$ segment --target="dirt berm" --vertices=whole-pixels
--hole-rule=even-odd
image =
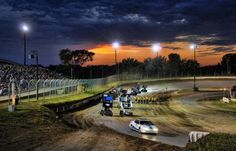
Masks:
[[[52,110],[56,113],[59,114],[63,114],[72,112],[87,108],[95,105],[99,103],[101,99],[104,92],[102,93],[100,93],[90,97],[79,100],[75,100],[70,102],[59,103],[49,104],[43,105],[45,106]]]

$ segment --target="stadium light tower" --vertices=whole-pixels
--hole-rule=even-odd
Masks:
[[[194,77],[193,81],[194,79],[193,84],[193,90],[196,91],[198,90],[198,87],[196,87],[196,62],[195,64],[196,60],[196,50],[198,47],[198,45],[194,44],[192,44],[189,46],[192,51],[193,49],[194,55],[194,70],[193,73]]]
[[[31,51],[29,55],[28,54],[29,59],[35,59],[36,63],[36,98],[38,101],[39,95],[38,96],[39,91],[38,88],[39,88],[38,84],[39,86],[38,79],[39,81],[39,76],[38,72],[39,74],[38,67],[38,51]]]
[[[116,70],[116,74],[120,75],[119,74],[119,65],[117,61],[117,50],[120,46],[120,43],[118,42],[113,42],[113,44],[112,45],[115,51],[115,62]]]
[[[22,24],[21,29],[24,35],[24,65],[26,65],[26,35],[29,31],[29,26],[26,24]]]
[[[152,47],[152,51],[156,53],[157,55],[158,58],[158,52],[160,52],[162,48],[160,44],[161,43],[155,43],[157,44],[153,44]]]

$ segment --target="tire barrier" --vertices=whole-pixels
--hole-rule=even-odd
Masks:
[[[195,131],[191,131],[189,134],[189,142],[195,142],[205,136],[211,133],[207,132]]]
[[[171,96],[172,95],[166,94],[162,95],[156,96],[133,96],[133,102],[140,104],[159,104],[163,102],[165,102],[169,100],[170,100]]]

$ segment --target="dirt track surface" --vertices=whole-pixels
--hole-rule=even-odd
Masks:
[[[198,104],[197,100],[203,98],[207,97],[205,92],[200,94],[193,94],[179,97],[178,99],[173,99],[168,105],[158,105],[136,104],[134,110],[134,117],[121,117],[118,115],[119,111],[118,107],[113,107],[114,117],[104,117],[99,114],[101,108],[101,104],[87,109],[70,114],[65,115],[64,119],[67,125],[57,119],[55,114],[46,108],[42,109],[39,105],[37,108],[33,102],[29,105],[25,105],[28,103],[23,103],[18,106],[18,111],[14,113],[7,113],[7,104],[0,105],[0,150],[35,150],[39,151],[52,150],[58,151],[71,150],[153,150],[183,150],[183,148],[163,144],[163,143],[181,146],[186,142],[188,132],[192,130],[204,130],[212,132],[232,132],[236,133],[235,113],[222,111],[218,111],[213,108],[209,108]],[[157,136],[149,135],[142,135],[132,131],[128,127],[129,121],[141,117],[145,117],[152,120],[159,128],[160,132]],[[175,82],[149,85],[149,87],[154,93],[166,88],[170,89],[192,89],[192,81],[186,81],[184,82]],[[202,88],[215,87],[219,88],[230,87],[236,83],[236,80],[216,81],[208,80],[198,81],[197,85]]]
[[[177,146],[184,147],[188,140],[188,133],[193,130],[210,130],[211,125],[204,127],[203,122],[197,118],[205,119],[203,120],[207,121],[207,116],[197,112],[202,112],[203,107],[198,104],[197,100],[205,98],[213,97],[222,96],[222,93],[216,92],[196,93],[185,96],[183,96],[173,101],[174,103],[181,104],[181,106],[176,106],[181,109],[176,110],[170,105],[161,108],[153,106],[142,105],[138,105],[134,104],[134,117],[119,117],[119,109],[115,106],[113,109],[114,116],[112,117],[100,116],[99,112],[101,109],[101,104],[94,106],[85,110],[74,113],[75,116],[79,116],[82,115],[88,118],[92,118],[97,124],[101,124],[106,126],[118,132],[129,135],[149,140]],[[140,134],[131,130],[128,126],[130,121],[140,117],[145,118],[151,119],[158,126],[159,130],[158,136],[152,135]],[[163,83],[156,85],[150,85],[148,88],[150,93],[154,93],[166,89],[170,90],[187,89],[191,89],[192,85],[192,81],[182,81],[180,82]],[[216,81],[212,80],[204,80],[197,83],[200,88],[219,88],[230,87],[235,84],[235,80],[225,80],[227,81],[220,80]],[[191,109],[193,106],[195,110],[199,109],[200,110],[195,112],[198,114],[193,113],[189,111],[181,111],[182,106]],[[212,118],[214,119],[215,112],[209,112]],[[162,114],[159,109],[164,110]],[[165,118],[171,119],[169,121],[165,119]],[[149,113],[153,111],[155,113]],[[229,117],[230,119],[235,117]],[[160,120],[162,118],[165,120]],[[198,125],[198,120],[200,121]],[[229,127],[231,125],[226,125]],[[179,121],[175,120],[178,119]]]
[[[74,150],[78,151],[105,150],[109,151],[116,150],[120,150],[124,151],[129,150],[131,151],[136,150],[163,150],[163,151],[167,150],[171,151],[172,150],[180,150],[182,149],[172,146],[165,145],[143,140],[142,139],[134,138],[116,133],[113,131],[107,129],[99,128],[90,128],[92,129],[84,130],[80,130],[71,134],[67,135],[65,135],[63,139],[60,140],[54,144],[48,147],[49,146],[43,146],[37,149],[38,150],[48,150],[57,151],[61,150],[66,151]]]
[[[101,125],[96,125],[93,119],[87,118],[82,115],[78,115],[76,116],[72,114],[67,114],[64,118],[68,124],[77,128],[77,131],[64,135],[60,140],[52,144],[48,145],[44,145],[36,149],[36,151],[46,150],[49,151],[61,151],[59,150],[68,151],[74,150],[78,151],[105,150],[107,151],[116,150],[128,151],[139,150],[146,150],[175,151],[179,151],[183,149],[178,147],[154,142],[142,139],[121,134]]]
[[[169,132],[171,131],[169,129],[169,131],[165,128],[160,126],[158,135],[156,135],[140,134],[136,132],[131,130],[128,126],[130,121],[135,119],[135,117],[139,117],[140,116],[126,117],[120,117],[118,113],[119,112],[117,108],[112,111],[116,110],[115,114],[113,117],[101,116],[99,113],[101,104],[98,105],[83,111],[75,113],[75,116],[79,116],[83,115],[87,118],[92,118],[95,122],[95,123],[99,125],[103,125],[114,130],[115,131],[128,135],[144,139],[171,145],[180,146],[178,147],[183,147],[187,144],[188,138],[186,134],[180,133],[176,131]]]

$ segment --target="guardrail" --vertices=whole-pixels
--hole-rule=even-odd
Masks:
[[[35,81],[37,80],[19,80],[21,81],[14,80],[10,81],[8,85],[8,91],[6,95],[0,97],[0,101],[7,101],[11,99],[12,91],[14,91],[14,94],[21,99],[28,99],[29,100],[33,98],[37,98],[35,99],[49,97],[59,95],[67,95],[71,94],[82,93],[87,90],[95,88],[98,86],[101,86],[106,85],[110,83],[118,81],[118,77],[119,76],[115,75],[110,77],[95,79],[79,79],[81,80],[73,79],[74,80],[68,79],[48,79],[42,80],[42,79]],[[13,81],[15,83],[15,87],[13,89],[11,85]]]

